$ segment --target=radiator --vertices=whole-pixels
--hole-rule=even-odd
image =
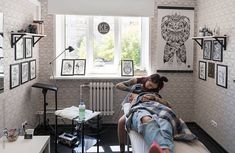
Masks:
[[[114,86],[112,82],[91,82],[89,83],[90,89],[90,105],[89,105],[91,110],[98,111],[102,113],[102,115],[113,115],[114,111],[113,110],[113,86]]]

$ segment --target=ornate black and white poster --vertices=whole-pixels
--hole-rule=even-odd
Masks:
[[[223,65],[217,64],[216,83],[217,85],[223,87],[223,88],[227,88],[227,84],[228,76],[227,77],[228,71],[228,67],[225,65]]]
[[[86,64],[86,60],[84,59],[75,59],[74,62],[74,75],[85,75]]]
[[[157,71],[162,71],[169,72],[173,71],[180,72],[189,71],[189,72],[193,70],[193,42],[191,38],[194,34],[194,8],[184,7],[172,7],[158,6],[158,26],[157,57],[157,67],[158,65]]]

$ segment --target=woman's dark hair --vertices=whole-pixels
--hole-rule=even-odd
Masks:
[[[158,84],[158,91],[162,89],[164,86],[164,82],[168,82],[168,79],[164,76],[160,76],[160,75],[156,73],[157,74],[153,74],[149,76],[149,79],[154,83]]]

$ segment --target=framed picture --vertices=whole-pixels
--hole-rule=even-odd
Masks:
[[[209,62],[208,63],[208,77],[214,78],[215,76],[215,63]]]
[[[217,64],[216,83],[217,85],[223,87],[223,88],[227,88],[227,84],[228,76],[227,77],[228,71],[228,67],[225,65],[223,65]]]
[[[203,47],[203,59],[210,60],[211,59],[212,45],[212,40],[204,40]]]
[[[133,60],[122,60],[121,63],[121,76],[134,76],[134,69]]]
[[[158,6],[157,33],[158,31],[157,38],[157,44],[156,57],[157,72],[193,72],[193,43],[190,38],[194,35],[194,7],[180,7],[162,6]]]
[[[199,73],[199,79],[206,80],[206,71],[207,63],[203,61],[199,61],[199,71],[198,69]]]
[[[15,60],[19,60],[24,58],[24,51],[23,46],[24,48],[23,39],[21,39],[15,44],[14,48],[15,46]],[[13,38],[15,39],[15,41],[19,38],[17,37]]]
[[[10,89],[12,89],[20,85],[20,64],[11,64],[10,67]]]
[[[29,62],[28,61],[26,62],[22,62],[21,65],[21,84],[25,83],[29,81]]]
[[[222,62],[223,60],[223,48],[220,43],[216,40],[214,40],[213,43],[212,56],[212,60]],[[223,43],[223,40],[220,40],[221,43]]]
[[[29,74],[29,79],[32,80],[36,78],[36,59],[29,61],[29,71],[30,69]]]
[[[84,59],[75,59],[74,62],[74,75],[85,75],[86,64],[86,60]]]
[[[24,38],[24,44],[25,58],[32,58],[32,53],[33,47],[32,42],[32,38]]]
[[[74,60],[72,59],[62,59],[62,60],[61,75],[64,76],[72,76],[73,75],[74,67]]]
[[[4,58],[2,57],[0,57],[0,74],[3,74],[4,72],[4,65],[3,67],[4,63]]]

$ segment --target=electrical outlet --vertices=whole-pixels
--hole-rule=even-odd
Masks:
[[[215,127],[216,129],[217,127],[217,122],[213,120],[210,121],[211,126]]]

